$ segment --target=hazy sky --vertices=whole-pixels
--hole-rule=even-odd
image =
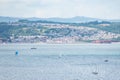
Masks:
[[[120,19],[120,0],[0,0],[0,16],[4,16],[21,17],[45,17],[43,18],[50,17],[66,17],[83,16],[92,17],[96,18],[109,19]]]

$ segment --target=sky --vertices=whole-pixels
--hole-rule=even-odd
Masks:
[[[97,18],[104,19],[120,19],[120,0],[0,0],[0,16],[18,17],[37,17],[41,18],[56,17],[68,18],[69,17],[81,16]]]

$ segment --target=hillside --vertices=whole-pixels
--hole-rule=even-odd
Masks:
[[[94,21],[86,23],[63,23],[47,21],[40,21],[42,20],[36,21],[20,20],[16,22],[11,22],[5,23],[7,22],[1,22],[0,25],[0,38],[2,41],[3,42],[32,42],[30,43],[37,42],[54,43],[71,43],[80,42],[82,41],[89,42],[97,40],[103,40],[116,41],[120,41],[120,23],[118,22],[108,22],[104,21],[102,22]]]

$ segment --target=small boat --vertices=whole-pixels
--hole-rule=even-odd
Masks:
[[[92,72],[92,74],[97,75],[99,73],[97,72]]]
[[[38,49],[36,48],[30,48],[33,49]]]
[[[108,62],[108,60],[104,60],[104,62]]]

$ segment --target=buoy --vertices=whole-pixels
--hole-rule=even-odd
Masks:
[[[17,52],[16,50],[15,55],[18,55],[18,51]]]

